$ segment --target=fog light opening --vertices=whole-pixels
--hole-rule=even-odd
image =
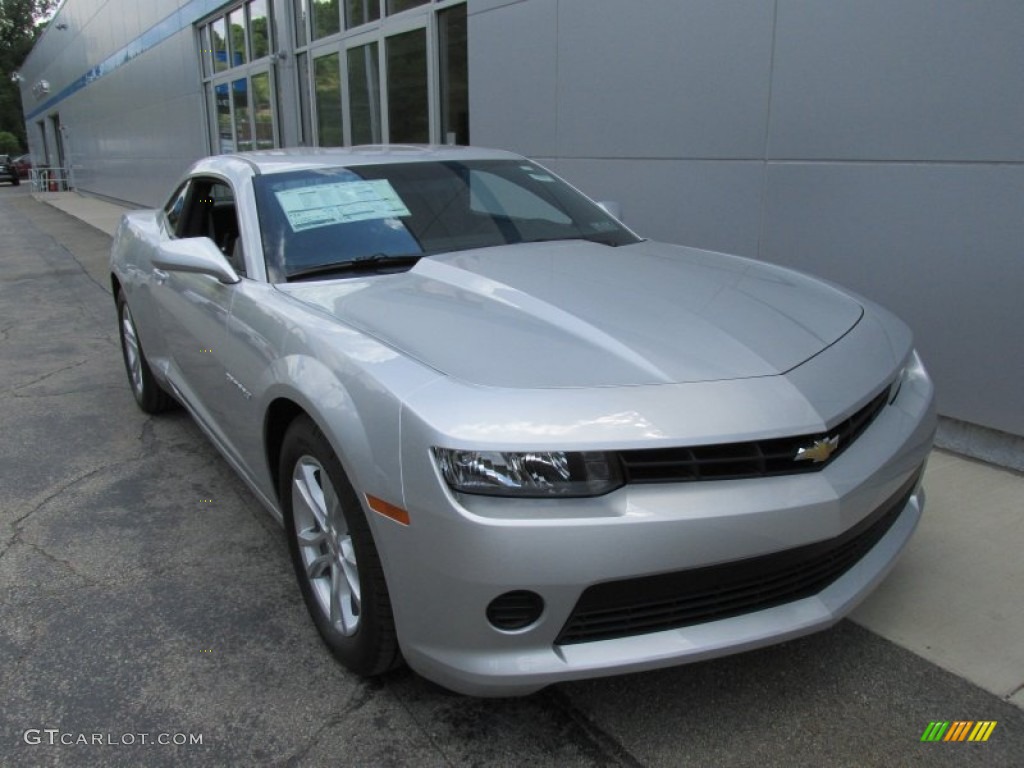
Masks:
[[[517,590],[505,593],[492,600],[488,606],[486,612],[487,619],[494,628],[504,632],[510,632],[525,629],[536,623],[539,619],[544,609],[544,602],[540,595],[526,590]]]

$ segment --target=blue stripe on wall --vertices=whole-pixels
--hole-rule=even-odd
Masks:
[[[184,29],[190,28],[195,21],[209,14],[219,7],[227,4],[227,0],[192,0],[184,6],[170,14],[65,87],[26,115],[26,121],[30,121],[51,110],[60,102],[94,82],[128,63],[133,59],[151,49]]]

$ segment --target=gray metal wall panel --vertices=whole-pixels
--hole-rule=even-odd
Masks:
[[[58,112],[65,130],[65,151],[79,189],[145,205],[161,205],[174,181],[192,161],[207,153],[207,136],[193,29],[188,27],[66,98],[43,116]],[[177,0],[161,0],[144,4],[110,1],[102,4],[72,3],[66,4],[68,30],[48,29],[42,47],[37,47],[23,71],[29,86],[41,78],[49,80],[54,95],[121,47],[179,9]],[[30,125],[30,149],[41,156],[41,143]],[[39,103],[30,96],[23,101],[29,112]]]
[[[737,161],[721,162],[675,160],[633,160],[539,159],[594,199],[615,201],[622,205],[624,221],[642,236],[679,243],[684,233],[687,244],[702,248],[756,257],[758,241],[762,163]],[[719,225],[722,218],[730,222],[729,228]]]
[[[762,258],[830,278],[881,302],[913,326],[924,360],[938,382],[939,408],[947,416],[1024,435],[1024,300],[1024,166],[957,164],[936,165],[892,164],[772,163],[769,167]]]
[[[602,0],[470,0],[473,139],[476,143],[517,149],[543,160],[593,196],[623,202],[626,221],[642,233],[675,242],[749,254],[834,278],[891,307],[912,324],[938,386],[944,414],[1024,436],[1024,411],[1020,404],[1024,326],[1021,244],[1024,240],[1024,164],[1024,4],[1017,0],[828,0],[737,1],[681,0],[624,4]],[[772,163],[773,159],[830,160],[806,165]]]
[[[468,16],[469,86],[473,105],[487,104],[483,109],[470,107],[471,134],[474,143],[499,147],[535,156],[555,154],[557,125],[556,71],[557,7],[551,0],[528,0],[485,13],[473,13]]]
[[[863,0],[840,2],[814,0],[779,0],[773,81],[769,157],[777,158],[900,160],[1024,160],[1024,2],[1017,0]]]
[[[471,14],[485,12],[516,3],[524,2],[527,0],[468,0],[468,13]]]
[[[624,5],[620,0],[559,0],[558,63],[545,77],[558,80],[558,154],[563,157],[652,157],[750,159],[764,155],[774,3],[769,0],[697,0]]]

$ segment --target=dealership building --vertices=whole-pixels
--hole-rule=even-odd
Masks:
[[[80,192],[142,206],[161,205],[190,162],[206,154],[290,146],[331,146],[371,143],[469,143],[518,151],[548,166],[595,198],[621,202],[624,220],[641,235],[791,266],[834,280],[891,308],[911,325],[937,385],[944,445],[1024,469],[1024,9],[1016,0],[599,0],[64,0],[19,73],[31,153],[37,164],[61,168]]]

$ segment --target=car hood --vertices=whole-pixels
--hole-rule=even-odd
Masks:
[[[423,258],[409,272],[280,285],[280,289],[447,375],[484,386],[527,388],[646,385],[770,376],[787,372],[832,344],[857,323],[864,310],[853,298],[817,280],[787,270],[737,257],[648,241],[615,248],[582,240],[485,248]]]

